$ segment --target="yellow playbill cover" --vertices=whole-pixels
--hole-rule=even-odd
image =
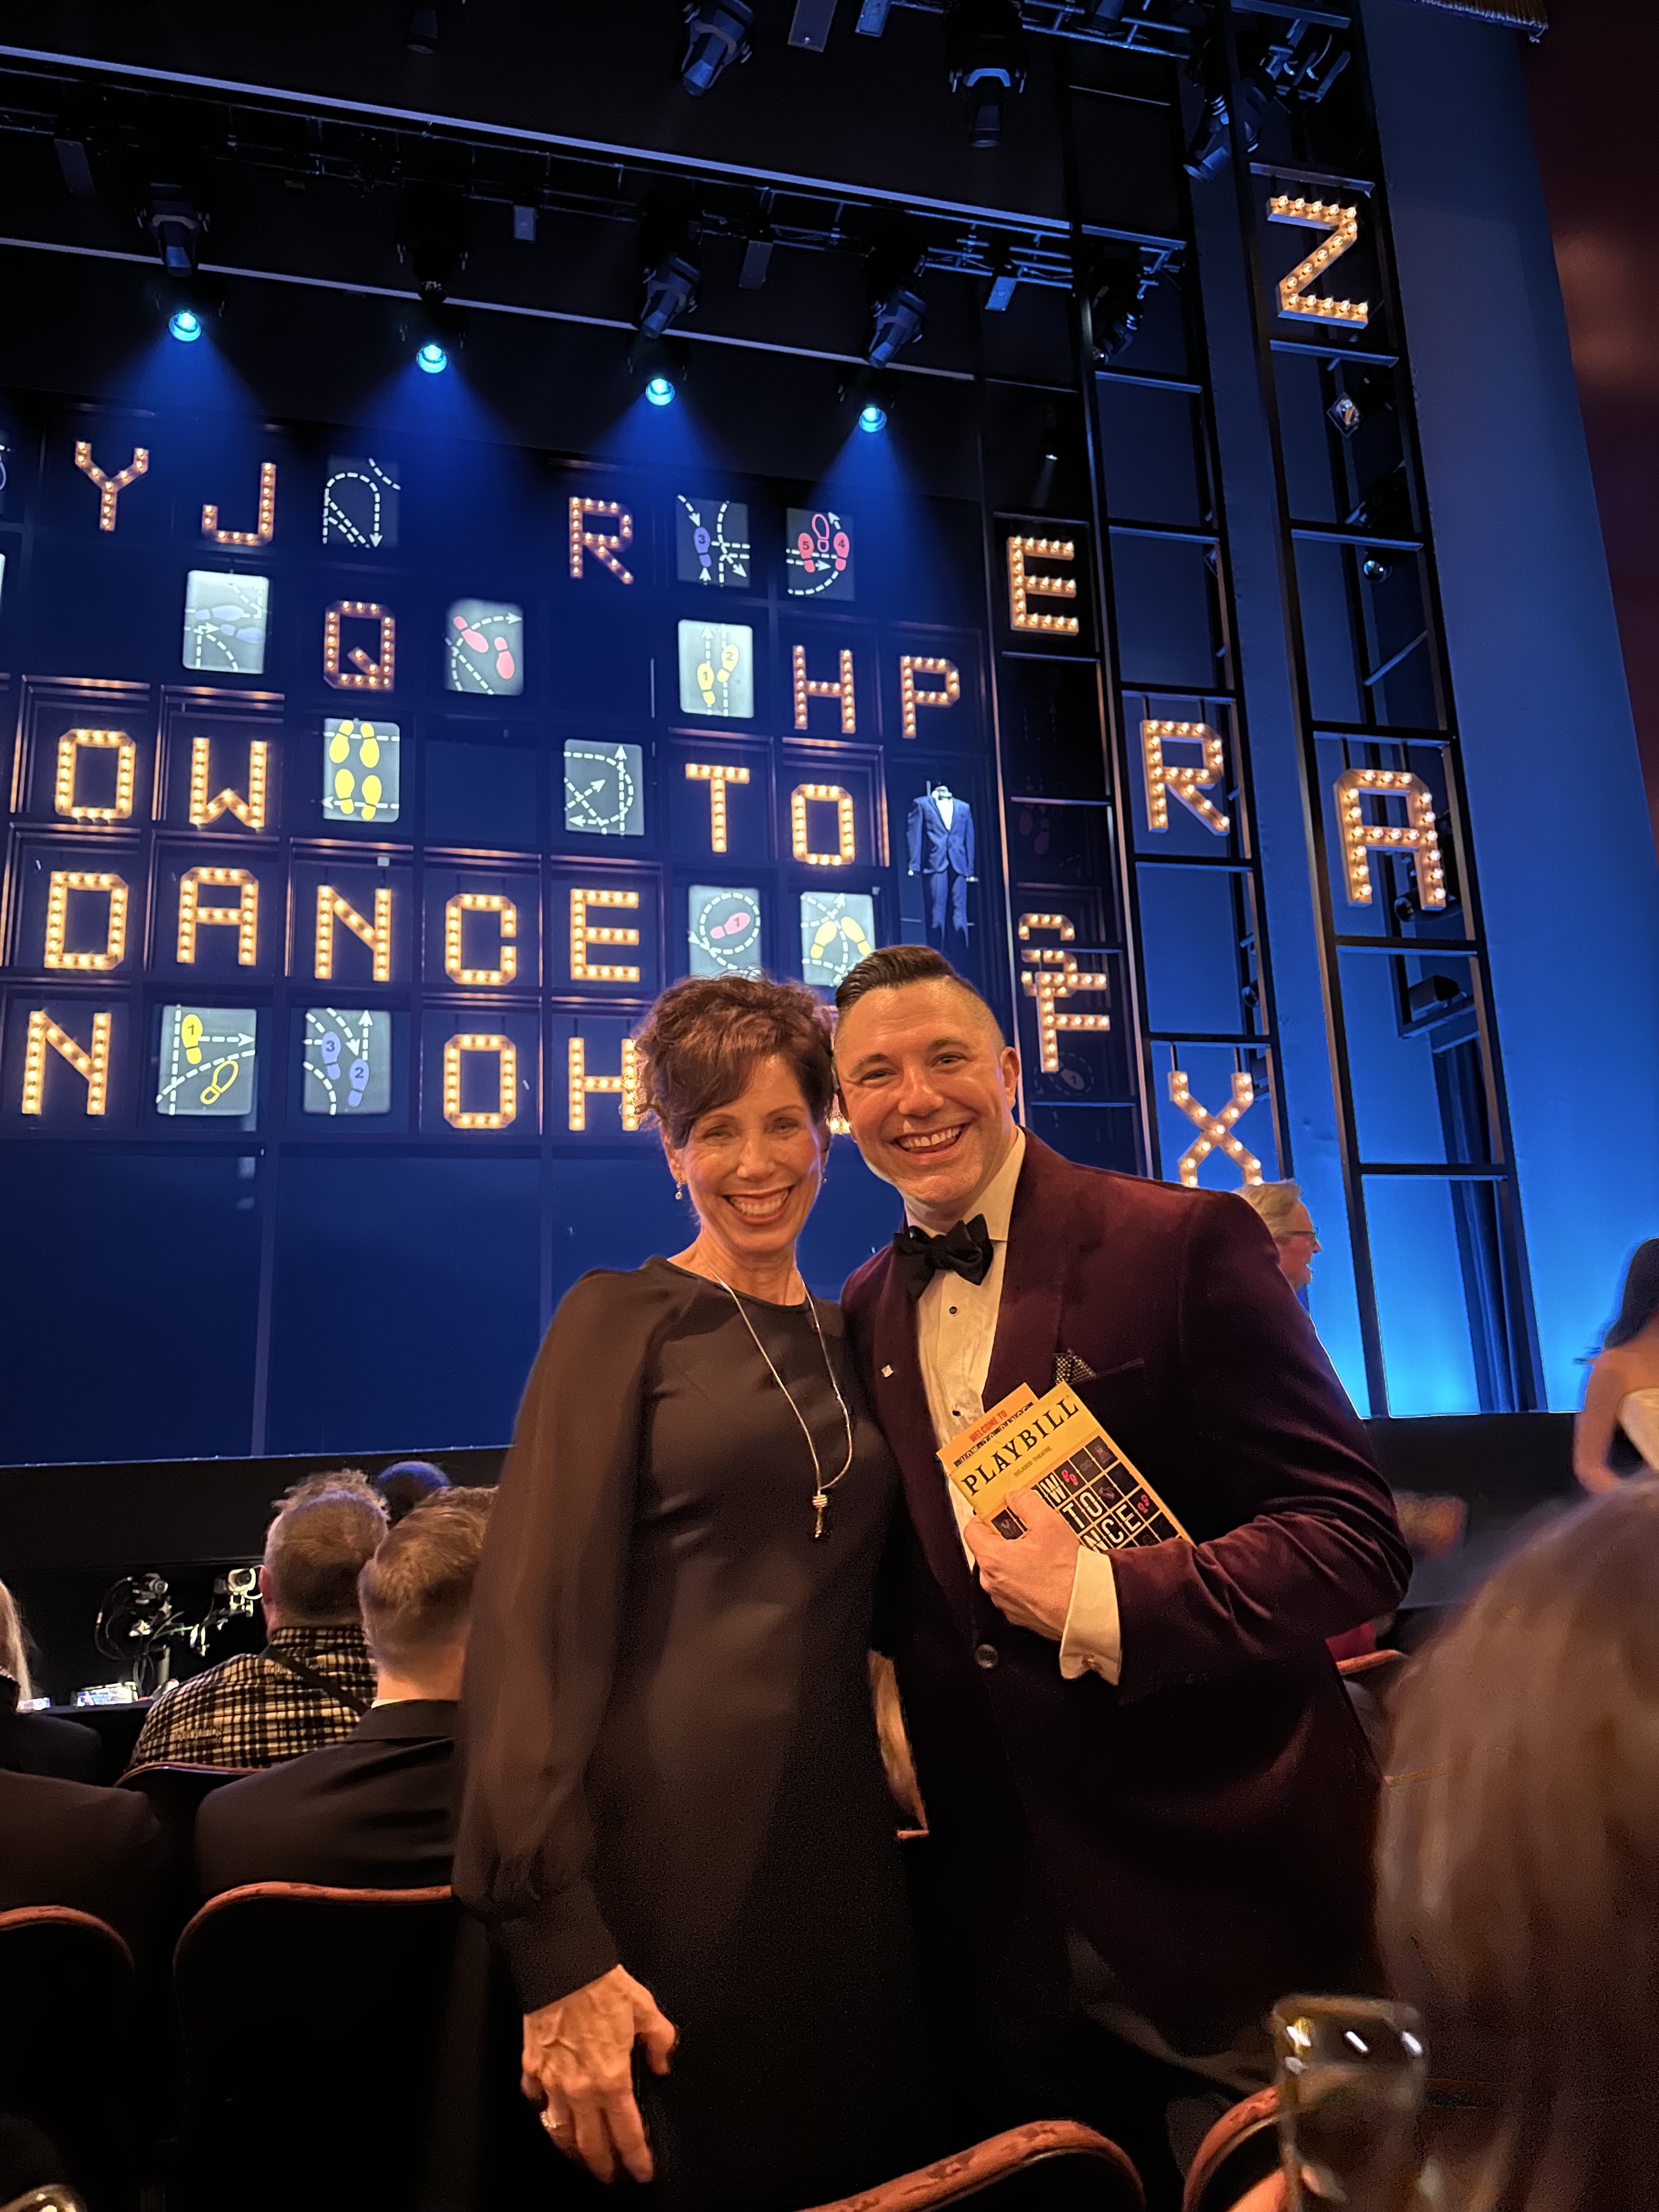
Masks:
[[[1008,1504],[1020,1492],[1033,1487],[1066,1519],[1083,1543],[1099,1552],[1190,1537],[1174,1514],[1114,1442],[1070,1385],[1059,1385],[1042,1398],[1022,1384],[941,1448],[939,1455],[945,1474],[977,1515],[1012,1538],[1023,1532]]]

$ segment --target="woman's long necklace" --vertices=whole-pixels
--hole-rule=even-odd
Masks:
[[[847,1454],[838,1474],[825,1480],[819,1453],[800,1408],[778,1370],[752,1322],[740,1297],[722,1277],[713,1278],[726,1290],[774,1380],[791,1407],[808,1445],[814,1469],[815,1489],[811,1501],[815,1512],[814,1541],[823,1537],[830,1494],[849,1471],[854,1454],[854,1439],[850,1414],[838,1385],[810,1292],[805,1295],[806,1310],[825,1364],[826,1373],[844,1423],[847,1440]]]

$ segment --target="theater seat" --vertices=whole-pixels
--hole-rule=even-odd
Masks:
[[[518,2091],[518,2014],[482,1935],[447,1888],[380,1891],[261,1882],[227,1892],[206,1903],[185,1928],[174,1954],[174,1983],[185,2059],[185,2113],[177,2203],[192,2212],[465,2212],[469,2205],[549,2202],[568,2172]]]
[[[0,1912],[0,2109],[46,2137],[62,2156],[62,2179],[83,2196],[91,2212],[120,2212],[137,2201],[137,2112],[131,2063],[136,2048],[136,1983],[132,1957],[121,1936],[103,1921],[70,1908],[42,1905]]]
[[[1090,2128],[1068,2119],[1027,2123],[879,2185],[817,2209],[814,2212],[929,2212],[972,2196],[986,2196],[988,2212],[1142,2212],[1145,2197],[1133,2163],[1117,2145]]]
[[[1279,2164],[1276,2091],[1269,2087],[1236,2104],[1215,2123],[1202,2141],[1188,2172],[1182,2200],[1182,2212],[1231,2212],[1250,2189],[1278,2172]]]
[[[261,1770],[201,1766],[180,1764],[156,1763],[130,1771],[120,1778],[118,1786],[145,1796],[162,1827],[172,1836],[182,1836],[187,1844],[192,1834],[195,1817],[204,1799],[216,1788]]]

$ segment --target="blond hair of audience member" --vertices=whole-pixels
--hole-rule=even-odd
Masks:
[[[1459,2203],[1499,2212],[1647,2212],[1659,2199],[1654,2021],[1659,2015],[1659,1484],[1632,1485],[1555,1524],[1505,1561],[1413,1668],[1398,1696],[1377,1853],[1379,1942],[1393,1990],[1423,2012],[1432,2073],[1491,2084],[1491,2107],[1466,2117],[1440,2149]]]
[[[17,1686],[17,1699],[21,1705],[34,1696],[27,1655],[27,1640],[21,1613],[9,1589],[0,1582],[0,1674],[9,1677]]]
[[[324,1485],[314,1480],[283,1504],[268,1528],[258,1584],[267,1628],[354,1625],[358,1620],[356,1589],[359,1571],[387,1534],[385,1508],[361,1478]]]
[[[459,1700],[475,1583],[495,1492],[488,1488],[456,1488],[438,1493],[392,1527],[357,1576],[356,1592],[365,1637],[377,1669],[377,1704],[403,1699]]]
[[[1311,1259],[1322,1249],[1297,1183],[1290,1180],[1243,1185],[1236,1193],[1259,1214],[1274,1239],[1281,1272],[1294,1290],[1303,1290],[1312,1279]]]

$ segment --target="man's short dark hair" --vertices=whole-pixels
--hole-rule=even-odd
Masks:
[[[928,945],[900,945],[881,947],[854,965],[836,988],[836,1004],[838,1017],[843,1017],[858,1000],[872,991],[928,981],[945,981],[954,985],[980,1005],[988,1022],[1000,1037],[1000,1025],[992,1008],[976,987],[959,974],[942,954]]]

